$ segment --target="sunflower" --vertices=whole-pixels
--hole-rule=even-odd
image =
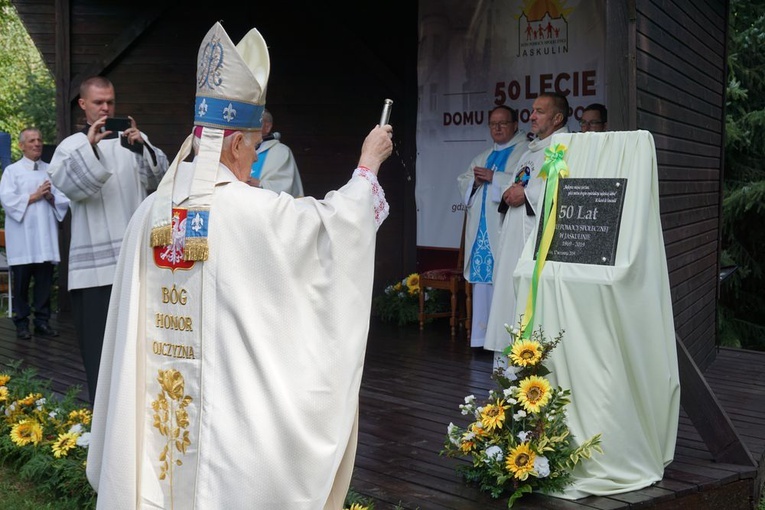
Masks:
[[[38,393],[30,393],[27,397],[18,400],[19,404],[25,406],[30,406],[34,404],[38,399],[42,398],[42,395]]]
[[[0,374],[0,386],[5,386],[10,380],[11,379],[9,375],[5,374]]]
[[[506,466],[509,471],[512,472],[514,477],[522,481],[527,479],[528,475],[534,472],[535,454],[529,447],[529,443],[522,443],[512,450],[506,458]]]
[[[512,347],[510,357],[514,364],[525,367],[533,366],[540,362],[542,358],[542,346],[538,341],[523,339],[515,342]]]
[[[19,446],[23,446],[31,443],[37,445],[42,440],[43,430],[40,424],[33,420],[22,420],[13,426],[11,432],[11,438],[13,442]]]
[[[505,420],[505,411],[509,406],[505,405],[504,400],[497,400],[496,404],[487,404],[481,413],[481,422],[489,432],[495,429],[501,429]]]
[[[463,436],[459,447],[463,453],[467,454],[471,452],[475,448],[476,444],[475,439],[475,435],[471,433],[467,433],[463,435]]]
[[[9,392],[7,387],[5,386],[0,386],[0,401],[6,401],[8,397]]]
[[[358,503],[354,503],[346,510],[369,510],[369,508],[368,506],[364,506]]]
[[[71,423],[81,423],[87,425],[91,422],[92,416],[92,412],[88,409],[78,409],[70,412],[68,418]]]
[[[406,284],[408,291],[410,295],[415,295],[419,293],[420,287],[420,277],[418,273],[413,273],[408,276],[406,280]]]
[[[68,451],[76,446],[76,442],[79,434],[67,432],[59,435],[52,445],[52,450],[55,458],[59,458],[67,456]]]
[[[475,436],[480,437],[484,437],[489,434],[481,422],[475,422],[471,424],[469,429]]]
[[[521,381],[518,393],[518,400],[527,412],[539,413],[541,408],[545,406],[549,401],[551,397],[552,391],[551,387],[548,381],[544,378],[536,376],[530,376]]]

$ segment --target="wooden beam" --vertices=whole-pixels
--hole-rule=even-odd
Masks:
[[[56,46],[55,57],[55,72],[57,116],[56,120],[57,144],[68,135],[71,128],[71,100],[68,93],[70,89],[71,71],[71,60],[70,45],[71,41],[70,24],[70,0],[55,0],[55,42]]]
[[[605,71],[606,105],[608,109],[608,118],[609,130],[633,130],[637,128],[636,97],[636,15],[635,0],[611,0],[606,3],[606,40]]]
[[[716,462],[752,466],[757,467],[757,463],[739,435],[730,419],[690,355],[680,337],[676,335],[676,340],[681,388],[681,405],[693,423]]]
[[[144,31],[160,17],[168,8],[169,2],[157,2],[153,8],[142,10],[142,14],[110,43],[104,49],[100,56],[94,60],[92,64],[85,68],[71,80],[68,90],[69,101],[73,101],[79,94],[79,87],[82,81],[92,76],[101,74],[142,35]]]

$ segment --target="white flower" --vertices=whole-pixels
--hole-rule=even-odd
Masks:
[[[518,373],[524,368],[516,366],[509,366],[504,369],[504,377],[511,381],[514,381],[518,379]]]
[[[451,421],[447,428],[447,433],[450,440],[455,446],[459,446],[460,442],[458,437],[458,428]]]
[[[464,401],[466,404],[470,404],[474,403],[475,399],[475,397],[474,395],[470,395],[465,397]]]
[[[517,435],[517,436],[521,442],[526,442],[528,437],[530,434],[530,432],[526,431],[520,431]]]
[[[519,421],[521,420],[527,416],[527,413],[524,411],[526,410],[520,410],[512,416],[515,421]]]
[[[430,296],[428,292],[425,292],[424,295],[424,301],[428,301],[430,298]]]
[[[465,441],[469,441],[475,438],[475,434],[472,432],[467,432],[464,437]]]
[[[486,457],[485,462],[488,463],[492,461],[501,461],[504,456],[502,449],[496,445],[492,445],[485,450]]]
[[[58,414],[58,410],[54,410],[50,412],[49,411],[48,415],[51,419],[55,419]]]
[[[46,402],[46,398],[43,397],[43,398],[38,399],[35,403],[37,410],[42,410],[42,409]]]
[[[76,439],[76,444],[81,447],[86,448],[89,446],[91,433],[89,432],[85,432]]]
[[[537,473],[539,478],[543,478],[548,477],[550,473],[549,460],[545,457],[540,455],[536,455],[534,463],[534,469]]]
[[[72,425],[68,432],[71,433],[77,434],[81,434],[83,431],[83,426],[80,424],[74,424],[76,425]]]

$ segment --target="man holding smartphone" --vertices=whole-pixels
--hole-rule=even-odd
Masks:
[[[82,81],[78,103],[85,115],[86,125],[83,130],[64,139],[54,153],[48,172],[51,182],[71,200],[72,220],[68,281],[73,310],[74,325],[77,332],[91,399],[95,396],[102,342],[114,274],[125,230],[133,213],[150,191],[155,190],[168,167],[167,157],[161,150],[151,145],[146,135],[139,130],[134,119],[128,116],[129,125],[115,126],[115,92],[113,84],[105,77],[95,76]],[[110,127],[125,128],[121,132],[106,128]]]

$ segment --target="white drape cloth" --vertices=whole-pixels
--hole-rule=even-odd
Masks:
[[[572,391],[572,402],[568,408],[568,422],[574,438],[580,441],[598,433],[602,434],[603,455],[597,453],[575,468],[575,482],[560,496],[571,499],[592,495],[608,495],[640,489],[662,479],[664,468],[673,459],[678,423],[680,391],[671,297],[659,207],[658,177],[654,141],[649,131],[553,135],[552,144],[567,145],[566,158],[571,177],[628,178],[614,267],[573,263],[546,262],[539,281],[535,327],[541,325],[549,336],[565,329],[564,338],[550,356],[551,382]],[[518,296],[517,314],[524,313],[534,267],[533,253],[535,232],[525,247],[515,273]]]
[[[150,196],[134,215],[126,233],[112,294],[95,403],[87,474],[97,492],[99,509],[296,509],[341,509],[350,481],[356,448],[358,400],[369,323],[378,209],[372,192],[382,193],[373,175],[355,175],[341,190],[330,192],[323,200],[299,199],[242,184],[221,164],[212,197],[209,233],[210,258],[187,269],[166,269],[158,257],[167,247],[150,248],[151,212],[157,193]],[[182,208],[187,202],[191,163],[181,163],[177,173],[165,177],[176,180],[172,200]],[[182,448],[159,432],[162,425]]]

